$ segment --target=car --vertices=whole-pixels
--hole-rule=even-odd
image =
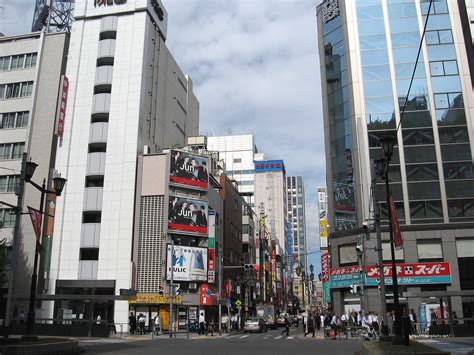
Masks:
[[[259,333],[268,331],[267,330],[267,326],[266,322],[261,318],[253,317],[251,318],[246,320],[244,326],[244,331],[245,333],[252,332],[259,332]]]
[[[285,313],[281,313],[278,317],[276,321],[277,326],[280,327],[284,327],[285,325],[285,317],[288,315]]]

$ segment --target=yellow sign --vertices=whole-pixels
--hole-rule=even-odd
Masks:
[[[322,237],[323,238],[328,236],[327,229],[327,220],[325,219],[320,219],[320,237]]]
[[[323,229],[321,228],[325,228],[327,227],[327,223],[326,219],[320,219],[320,228]]]
[[[148,294],[137,294],[136,296],[132,297],[129,299],[129,303],[134,304],[138,303],[147,304],[169,304],[170,299],[168,295]],[[182,304],[182,296],[175,296],[173,299],[172,303],[175,304]]]

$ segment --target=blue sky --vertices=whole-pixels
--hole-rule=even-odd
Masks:
[[[316,196],[316,187],[325,185],[325,163],[323,125],[315,8],[320,1],[312,0],[162,0],[169,15],[169,22],[167,44],[183,71],[191,76],[194,83],[194,91],[200,102],[200,134],[212,135],[241,134],[253,134],[259,151],[265,153],[269,159],[284,159],[288,175],[300,175],[304,178],[306,194],[307,243],[309,253],[319,251],[318,218]],[[0,4],[0,32],[9,35],[29,32],[34,8],[34,0],[3,0]],[[320,254],[309,254],[309,262],[319,266]]]

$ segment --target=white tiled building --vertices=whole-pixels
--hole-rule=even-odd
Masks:
[[[103,320],[128,323],[128,301],[113,301],[120,289],[136,288],[136,261],[137,236],[133,233],[137,222],[135,200],[139,182],[137,178],[137,157],[143,153],[155,153],[166,147],[185,144],[187,136],[198,135],[199,104],[193,93],[192,81],[184,75],[165,45],[167,22],[167,14],[160,1],[132,0],[104,4],[90,0],[83,0],[76,3],[67,71],[70,83],[69,104],[66,115],[64,137],[58,148],[57,167],[68,179],[64,197],[58,201],[49,287],[50,294],[64,294],[64,301],[46,303],[47,315],[61,318],[63,314],[72,312],[77,317],[96,317],[100,314]],[[86,302],[81,310],[66,297],[77,292],[88,294],[98,293],[111,296],[105,301],[97,302],[90,307]]]

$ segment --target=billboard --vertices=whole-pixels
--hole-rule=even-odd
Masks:
[[[205,235],[208,231],[208,203],[205,201],[193,199],[186,197],[170,196],[169,199],[168,226],[168,230],[172,232],[201,234]]]
[[[271,171],[285,171],[283,160],[272,160],[268,161],[261,161],[255,162],[254,167],[255,165],[255,173],[259,173]]]
[[[207,248],[190,247],[178,245],[167,245],[167,280],[171,280],[171,263],[173,266],[173,281],[207,281],[208,276],[207,273]]]
[[[182,186],[203,189],[207,189],[208,187],[209,174],[207,169],[208,165],[208,158],[206,157],[196,155],[180,150],[171,150],[170,175],[170,183]]]

